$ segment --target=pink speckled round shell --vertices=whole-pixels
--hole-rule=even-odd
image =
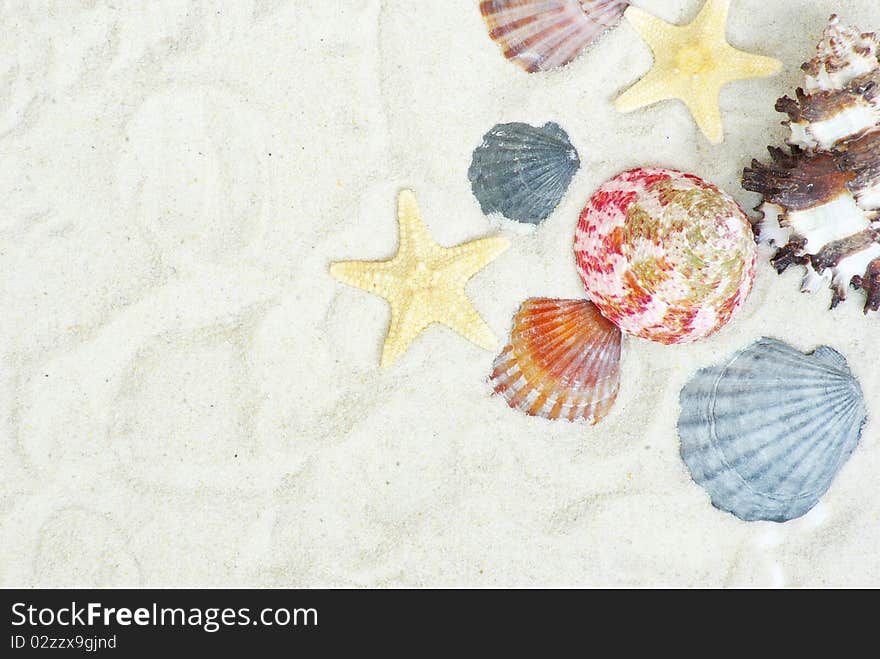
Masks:
[[[750,224],[743,210],[728,194],[695,176],[671,170],[639,168],[622,173],[602,185],[583,210],[575,235],[575,249],[578,271],[590,298],[603,315],[627,334],[666,344],[689,343],[709,336],[724,326],[750,293],[755,274],[757,250]]]

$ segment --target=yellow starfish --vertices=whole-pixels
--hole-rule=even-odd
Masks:
[[[487,237],[449,248],[436,244],[420,217],[417,202],[412,191],[403,189],[398,199],[399,246],[397,254],[391,260],[374,262],[354,261],[332,263],[330,273],[341,281],[382,296],[391,304],[391,320],[381,359],[381,367],[390,367],[422,330],[435,321],[444,324],[485,349],[492,350],[497,346],[496,337],[473,306],[465,292],[465,285],[470,278],[509,247],[509,241],[501,236]]]
[[[670,24],[634,7],[629,7],[624,14],[655,54],[655,64],[651,71],[616,100],[615,105],[620,112],[628,112],[664,100],[676,98],[684,102],[707,139],[716,144],[723,141],[723,130],[719,102],[721,88],[729,82],[745,79],[771,76],[781,71],[782,63],[775,59],[751,54],[734,48],[726,41],[725,32],[730,0],[708,0],[694,21],[684,26]]]

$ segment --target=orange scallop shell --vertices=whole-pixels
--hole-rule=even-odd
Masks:
[[[496,358],[490,380],[496,393],[504,397],[509,405],[530,415],[551,419],[564,418],[570,420],[583,419],[595,424],[607,415],[616,400],[619,387],[619,364],[621,353],[621,331],[603,317],[592,303],[586,300],[564,300],[544,298],[533,298],[525,301],[515,317],[509,343]]]

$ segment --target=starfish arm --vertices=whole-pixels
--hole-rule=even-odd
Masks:
[[[696,90],[683,99],[698,126],[708,140],[713,144],[721,144],[724,138],[722,118],[720,108],[720,86],[716,84],[708,84],[700,90]]]
[[[391,317],[387,336],[383,348],[380,365],[384,368],[392,366],[422,331],[435,320],[432,316],[431,309],[424,300],[418,296],[398,303],[391,303]]]
[[[413,191],[407,189],[399,192],[397,213],[399,228],[399,254],[429,253],[436,244],[430,235],[427,227],[421,218],[417,201]]]
[[[661,101],[680,97],[675,79],[660,69],[656,67],[618,97],[614,103],[616,109],[620,112],[627,113],[635,110]]]
[[[693,21],[692,26],[706,33],[718,33],[721,40],[725,39],[726,28],[729,12],[730,0],[707,0],[697,17]]]
[[[373,262],[369,261],[344,261],[332,263],[330,267],[330,273],[338,280],[349,285],[377,294],[387,299],[389,291],[393,289],[396,279],[393,272],[394,266],[392,261]]]
[[[774,58],[757,55],[728,46],[725,56],[725,63],[724,72],[725,82],[754,78],[761,78],[768,77],[778,74],[783,68],[782,62]]]
[[[630,5],[626,10],[624,14],[627,20],[649,46],[656,56],[663,56],[662,48],[657,48],[657,44],[665,44],[669,39],[673,39],[678,26],[666,22],[649,13]]]
[[[492,236],[443,250],[446,264],[443,269],[445,274],[462,285],[488,264],[509,248],[510,242],[505,236]]]
[[[496,336],[480,315],[468,297],[462,290],[453,295],[449,295],[448,303],[443,308],[443,312],[437,320],[479,346],[487,350],[495,350],[498,344]]]

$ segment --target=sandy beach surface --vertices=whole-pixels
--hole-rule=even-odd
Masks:
[[[445,328],[429,327],[390,371],[377,367],[390,313],[384,300],[333,280],[327,269],[332,260],[389,258],[397,247],[396,194],[411,187],[435,240],[447,246],[502,230],[513,246],[470,281],[468,295],[502,341],[521,302],[529,296],[583,297],[571,249],[579,211],[600,182],[631,166],[654,165],[694,172],[728,191],[747,209],[758,200],[739,186],[742,169],[787,135],[773,101],[794,89],[831,12],[865,30],[880,29],[880,8],[875,0],[733,0],[727,36],[736,47],[781,59],[785,69],[777,77],[733,83],[721,95],[726,141],[714,147],[700,134],[682,103],[669,101],[622,116],[610,102],[651,67],[651,51],[626,21],[562,71],[530,76],[506,60],[487,34],[476,0],[164,0],[120,3],[101,0],[8,0],[0,4],[0,558],[0,585],[9,586],[880,586],[880,368],[880,317],[863,315],[861,292],[829,313],[830,289],[803,296],[795,268],[778,277],[762,253],[754,292],[729,325],[707,341],[676,347],[626,340],[621,394],[611,415],[598,426],[532,419],[507,408],[486,383],[494,356]],[[808,351],[825,343],[845,354],[866,395],[870,416],[860,444],[818,507],[790,523],[744,522],[714,508],[679,457],[678,392],[691,374],[765,335]],[[493,124],[558,122],[568,133],[583,163],[560,207],[537,231],[525,232],[483,215],[466,178],[472,152]],[[673,23],[695,17],[702,0],[642,0],[634,4]]]

